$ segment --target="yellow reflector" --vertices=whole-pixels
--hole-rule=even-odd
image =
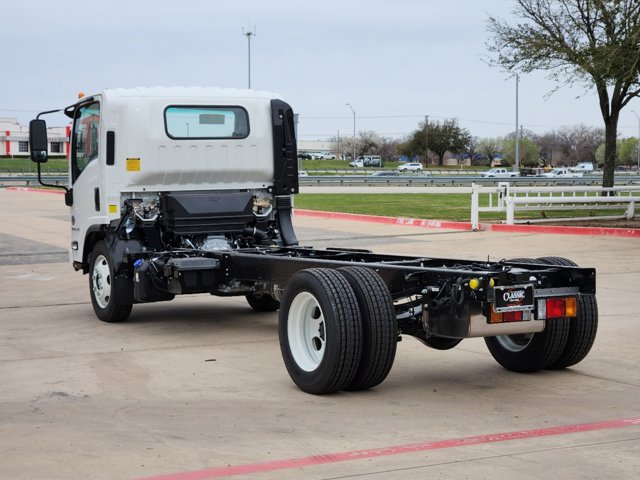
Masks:
[[[495,282],[494,279],[490,279],[489,282],[489,287],[492,288],[495,286]]]
[[[112,214],[116,214],[118,211],[118,207],[119,206],[110,204],[108,207],[109,213]]]
[[[469,286],[472,290],[476,290],[480,287],[480,283],[479,279],[475,278],[473,278],[469,280]]]
[[[577,315],[577,298],[575,297],[568,297],[565,301],[565,313],[566,317],[576,317]]]
[[[126,170],[129,172],[133,172],[133,171],[137,172],[141,170],[140,165],[140,158],[127,158],[126,161]]]

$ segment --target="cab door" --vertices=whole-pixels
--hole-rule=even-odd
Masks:
[[[72,260],[81,263],[89,252],[83,253],[85,239],[88,231],[98,227],[107,221],[102,199],[103,195],[101,169],[101,153],[104,149],[102,143],[101,105],[99,100],[93,100],[77,107],[74,113],[73,122],[70,169],[70,174],[73,191],[73,202],[71,206],[72,242]]]

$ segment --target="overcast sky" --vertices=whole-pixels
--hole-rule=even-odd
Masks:
[[[353,117],[347,102],[356,110],[356,130],[373,130],[384,136],[401,137],[412,132],[425,115],[436,121],[454,117],[476,137],[501,136],[515,129],[515,80],[499,69],[487,66],[487,20],[489,13],[510,20],[513,0],[355,0],[349,1],[237,0],[227,1],[205,0],[108,0],[0,0],[2,67],[0,78],[0,117],[18,117],[24,124],[38,111],[62,107],[74,102],[78,92],[95,93],[105,88],[144,86],[196,86],[247,87],[247,40],[241,29],[255,30],[257,35],[251,39],[251,88],[281,93],[300,115],[299,138],[307,140],[353,135]],[[568,125],[603,126],[595,93],[582,87],[564,88],[547,98],[555,84],[539,73],[520,77],[520,123],[537,134]],[[631,110],[640,111],[640,100],[634,100],[621,114],[619,134],[624,137],[638,135],[638,121]]]

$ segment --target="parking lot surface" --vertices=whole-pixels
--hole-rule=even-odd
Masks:
[[[493,360],[481,339],[465,340],[451,351],[435,351],[406,336],[399,345],[395,365],[386,381],[370,391],[314,396],[299,391],[289,378],[281,359],[277,337],[277,315],[252,312],[242,297],[182,296],[171,302],[135,306],[131,318],[123,324],[105,324],[95,318],[90,304],[87,277],[73,270],[66,258],[69,239],[68,214],[61,195],[0,189],[0,479],[145,479],[186,480],[227,477],[243,479],[446,478],[537,479],[542,478],[637,479],[640,461],[640,240],[631,238],[546,235],[519,233],[471,232],[295,217],[298,237],[304,245],[367,248],[380,252],[468,259],[565,256],[584,266],[597,267],[600,323],[597,341],[586,359],[570,369],[522,375],[506,371]]]

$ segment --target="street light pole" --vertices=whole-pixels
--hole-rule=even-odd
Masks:
[[[251,38],[252,36],[256,36],[255,29],[256,31],[255,25],[253,31],[247,30],[246,32],[243,26],[242,33],[245,37],[246,36],[248,44],[248,89],[251,89]]]
[[[640,175],[640,116],[634,111],[632,111],[638,120],[638,132],[637,153],[637,171]]]
[[[515,102],[516,110],[516,115],[515,122],[516,120],[515,137],[515,171],[519,171],[519,76],[520,75],[516,74],[516,104]]]
[[[350,103],[346,103],[346,104],[351,110],[353,114],[353,152],[352,154],[353,158],[354,163],[356,159],[356,113],[354,109]]]

